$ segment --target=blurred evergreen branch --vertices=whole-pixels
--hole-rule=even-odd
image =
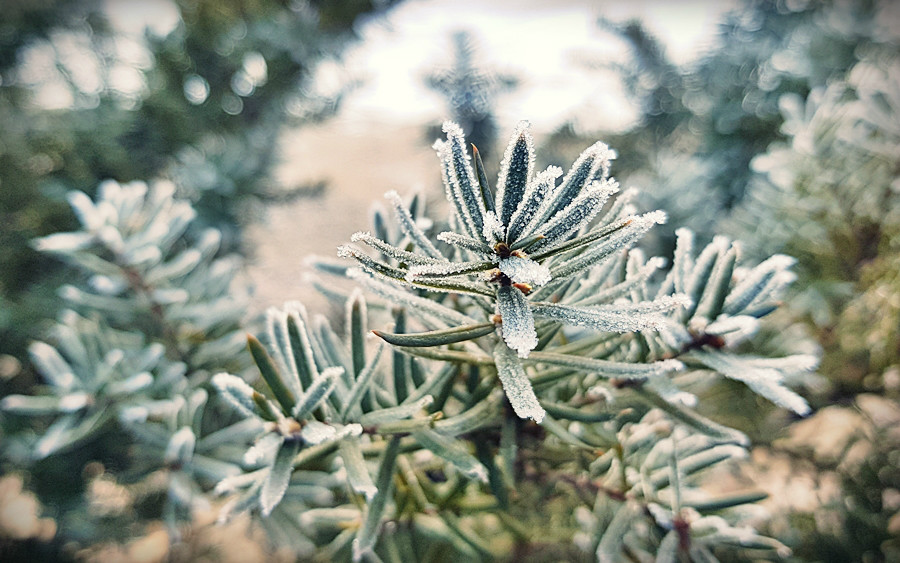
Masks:
[[[279,158],[276,146],[282,127],[317,120],[334,111],[342,92],[317,93],[311,82],[317,63],[336,56],[352,37],[356,19],[384,11],[392,2],[174,2],[180,22],[164,36],[131,37],[109,23],[104,4],[90,0],[71,2],[14,3],[5,7],[0,60],[0,121],[4,133],[0,161],[0,238],[4,268],[0,281],[2,352],[22,357],[27,339],[39,336],[40,324],[52,318],[59,303],[49,295],[62,276],[72,275],[27,247],[30,239],[75,226],[64,202],[68,190],[80,190],[91,196],[99,183],[108,179],[123,182],[165,176],[177,182],[181,194],[193,200],[199,217],[197,227],[215,226],[223,235],[223,251],[244,250],[241,228],[260,214],[263,204],[317,193],[317,187],[276,187],[271,173]],[[56,101],[49,108],[43,100],[52,91]],[[138,85],[123,87],[122,75]],[[97,75],[86,79],[85,70],[93,68]]]
[[[4,445],[4,462],[35,469],[36,488],[66,508],[59,515],[65,538],[96,542],[109,533],[115,538],[136,523],[127,520],[111,527],[105,516],[79,500],[84,488],[72,475],[80,475],[91,457],[117,469],[117,478],[135,491],[155,491],[165,499],[158,509],[131,515],[135,518],[161,517],[171,529],[209,503],[203,494],[224,477],[240,472],[239,455],[233,447],[257,428],[207,404],[209,374],[224,368],[245,374],[250,362],[242,353],[244,339],[239,327],[246,321],[247,296],[234,279],[242,264],[235,255],[218,255],[222,236],[216,229],[190,230],[197,214],[187,200],[174,198],[174,186],[168,182],[119,184],[109,180],[100,186],[96,200],[73,190],[68,197],[82,228],[77,231],[51,234],[34,242],[38,250],[56,254],[85,273],[87,282],[65,285],[59,292],[71,308],[62,314],[47,342],[33,342],[29,348],[31,359],[44,383],[26,394],[7,394],[0,402],[6,427],[27,416],[36,422],[31,429],[13,434]],[[67,483],[42,482],[40,466],[69,472]]]
[[[434,71],[427,76],[425,82],[428,87],[445,98],[448,118],[459,124],[468,140],[480,149],[484,159],[490,163],[497,143],[497,130],[495,108],[498,95],[514,89],[518,86],[519,81],[515,76],[486,69],[479,65],[477,43],[470,32],[460,31],[452,35],[453,51],[453,59],[451,64]],[[430,132],[429,139],[439,134],[439,129]]]

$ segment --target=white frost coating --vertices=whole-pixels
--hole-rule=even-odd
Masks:
[[[667,223],[667,216],[665,212],[661,210],[658,210],[650,212],[638,217],[636,220],[648,226],[648,227],[657,224],[661,225]]]
[[[77,302],[79,303],[83,301],[84,293],[77,288],[68,284],[61,287],[58,291],[59,295],[66,301]]]
[[[314,445],[327,441],[340,439],[347,436],[355,436],[361,434],[363,428],[358,424],[349,424],[344,426],[338,427],[313,420],[307,422],[301,431],[301,437],[308,443]]]
[[[611,160],[617,158],[617,154],[615,150],[610,148],[607,144],[601,141],[598,141],[583,151],[572,165],[569,172],[563,181],[564,184],[569,181],[571,176],[573,176],[587,159],[592,159],[591,169],[592,173],[587,179],[599,175],[604,177],[608,175]]]
[[[605,302],[625,294],[633,288],[641,286],[658,270],[665,266],[666,260],[660,257],[653,257],[640,266],[635,273],[629,275],[626,280],[609,288],[597,291],[596,287],[601,287],[617,263],[613,261],[608,261],[602,264],[593,266],[590,270],[587,278],[579,281],[579,289],[570,299],[571,303],[591,304]],[[629,253],[629,258],[637,253],[638,252]]]
[[[528,151],[528,175],[530,176],[534,166],[535,157],[533,145],[533,140],[528,130],[530,126],[530,122],[526,120],[522,120],[517,125],[510,139],[501,162],[496,189],[495,200],[499,208],[503,201],[506,183],[509,170],[510,164],[518,139],[524,135],[527,141]]]
[[[646,504],[646,508],[655,521],[660,527],[671,530],[673,527],[673,522],[671,512],[656,503],[651,502]]]
[[[415,264],[429,264],[438,262],[442,262],[442,260],[398,248],[378,238],[373,236],[368,232],[357,232],[351,237],[351,241],[362,243],[378,251],[383,255],[391,257],[400,263]]]
[[[344,367],[327,367],[318,375],[314,376],[310,385],[299,397],[292,411],[292,416],[299,418],[305,417],[317,406],[331,394],[337,383],[337,379],[344,374]]]
[[[581,153],[564,177],[558,189],[554,191],[554,196],[542,207],[539,213],[535,215],[532,228],[536,228],[554,214],[558,215],[562,208],[571,206],[572,201],[588,190],[595,179],[605,182],[616,184],[615,180],[608,177],[610,160],[616,157],[615,153],[604,143],[598,141]]]
[[[145,265],[156,264],[161,260],[162,256],[161,250],[156,246],[145,246],[124,252],[124,257],[125,261],[132,265]],[[108,245],[111,250],[118,253],[113,247]]]
[[[510,219],[510,229],[514,232],[509,235],[515,238],[522,238],[523,234],[527,236],[532,230],[531,226],[532,220],[549,206],[551,198],[550,196],[556,187],[556,179],[563,174],[562,169],[556,166],[550,166],[545,170],[539,173],[529,185],[518,208]]]
[[[530,382],[520,362],[503,343],[498,343],[494,349],[494,357],[499,377],[504,391],[512,406],[515,413],[521,418],[532,418],[536,423],[541,423],[546,413],[539,403]]]
[[[668,323],[658,330],[658,334],[664,343],[671,348],[678,349],[692,341],[692,336],[683,325],[676,323]]]
[[[445,258],[425,235],[411,215],[399,194],[394,190],[386,192],[384,197],[390,202],[399,226],[404,233],[411,238],[420,249],[428,255],[434,258],[445,260]],[[448,197],[451,197],[448,191]]]
[[[354,253],[355,249],[348,245],[339,245],[337,248],[337,256],[341,258],[354,258]]]
[[[59,409],[63,412],[75,412],[86,406],[89,402],[90,398],[89,394],[82,392],[68,394],[61,399],[59,403]]]
[[[778,382],[760,378],[751,380],[745,382],[753,391],[769,399],[775,404],[781,407],[789,409],[801,416],[805,416],[812,411],[805,399],[798,394]],[[755,370],[756,374],[763,370]]]
[[[145,423],[150,413],[148,409],[142,406],[129,406],[120,410],[118,418],[121,422],[126,424],[131,423]]]
[[[724,337],[727,346],[732,346],[755,334],[758,330],[760,325],[760,320],[756,317],[745,315],[730,316],[724,315],[720,315],[716,320],[705,327],[706,334],[716,335]]]
[[[768,362],[761,358],[740,358],[718,351],[697,350],[691,354],[709,367],[727,377],[745,383],[751,390],[768,399],[777,405],[791,410],[802,416],[807,415],[811,410],[805,399],[784,385],[784,372],[776,368],[778,359],[774,359]],[[801,355],[801,363],[809,366],[806,355]]]
[[[437,239],[450,245],[468,250],[483,258],[493,258],[494,255],[492,249],[483,242],[461,234],[451,231],[443,231],[437,235]],[[487,216],[484,221],[487,223]]]
[[[222,241],[222,233],[215,229],[209,228],[204,231],[197,243],[197,247],[204,256],[209,256],[215,253]]]
[[[194,452],[196,441],[196,437],[190,426],[184,426],[173,434],[165,449],[164,458],[166,464],[170,464],[177,461],[184,459]]]
[[[450,323],[465,324],[475,324],[479,322],[473,318],[446,307],[432,300],[417,296],[376,279],[357,269],[349,269],[347,273],[347,277],[364,285],[374,293],[394,304],[407,306],[421,314],[426,314]]]
[[[639,315],[642,314],[661,314],[670,312],[683,307],[687,307],[693,304],[691,300],[686,294],[677,294],[663,296],[651,301],[645,301],[634,303],[627,302],[596,306],[596,310],[615,312],[620,312]]]
[[[109,248],[113,252],[117,254],[122,253],[125,249],[125,243],[119,231],[113,225],[105,225],[98,230],[97,235],[101,242]]]
[[[125,393],[134,393],[140,390],[148,387],[152,385],[154,380],[151,373],[145,371],[139,373],[124,380],[115,382],[109,385],[108,389],[110,393],[120,394]]]
[[[676,291],[681,292],[686,290],[689,273],[692,271],[694,262],[693,255],[694,236],[692,231],[683,227],[675,230],[676,242],[673,259],[674,285]]]
[[[725,312],[732,314],[740,312],[761,293],[774,276],[785,271],[795,263],[797,259],[784,255],[774,255],[751,270],[732,290],[727,297],[724,306]]]
[[[36,459],[43,459],[52,453],[60,447],[60,443],[64,438],[69,429],[74,425],[76,418],[72,416],[65,416],[56,420],[46,431],[36,445],[34,449],[34,454]]]
[[[76,379],[69,365],[62,357],[56,349],[48,344],[39,341],[35,341],[29,346],[28,350],[33,364],[37,367],[39,372],[53,385],[60,388],[67,389],[71,388],[75,384]]]
[[[476,239],[480,234],[480,229],[476,228],[467,208],[453,164],[453,153],[450,141],[437,140],[432,147],[436,152],[441,163],[442,177],[444,183],[446,200],[454,206],[456,212],[450,216],[457,219],[464,232]],[[447,121],[450,125],[456,125]]]
[[[90,232],[94,232],[102,226],[104,218],[98,211],[90,197],[80,191],[73,191],[68,193],[67,198],[69,203],[85,230]]]
[[[801,354],[777,358],[746,358],[745,362],[755,366],[764,367],[769,367],[793,373],[813,370],[818,366],[819,358],[813,355]]]
[[[121,361],[125,359],[125,352],[123,352],[121,348],[114,348],[105,354],[107,355],[103,356],[103,363],[111,367],[118,365]]]
[[[451,159],[451,178],[456,183],[456,187],[475,226],[477,227],[479,216],[483,216],[485,212],[484,204],[478,189],[471,163],[471,159],[466,148],[466,141],[461,127],[455,123],[448,121],[443,124],[443,130],[447,135]],[[475,205],[475,210],[470,206]]]
[[[300,393],[299,378],[293,353],[288,332],[287,321],[287,312],[271,307],[266,310],[265,318],[266,324],[266,331],[269,341],[272,345],[270,352],[282,373],[289,374],[288,381],[296,395]]]
[[[167,305],[187,302],[190,297],[190,293],[186,290],[181,288],[160,288],[152,291],[151,296],[156,302],[163,305]]]
[[[501,332],[506,345],[518,352],[519,357],[527,358],[531,350],[537,346],[538,340],[534,325],[534,320],[527,301],[524,295],[519,289],[509,286],[505,286],[500,288],[497,294],[497,309],[502,318]]]
[[[420,229],[424,231],[433,227],[435,222],[430,218],[426,216],[419,216],[415,218],[415,225]]]
[[[230,374],[222,372],[213,376],[211,381],[213,385],[238,411],[247,416],[258,416],[252,409],[252,397],[254,392],[253,388],[240,378]]]
[[[214,494],[219,495],[228,494],[246,486],[251,485],[257,481],[268,469],[265,468],[246,473],[240,473],[228,476],[219,481],[214,488]]]
[[[120,293],[127,287],[127,283],[121,279],[114,279],[105,275],[94,275],[88,280],[88,284],[99,293],[110,295],[116,295]]]
[[[504,226],[494,211],[486,211],[483,217],[484,222],[482,231],[482,235],[491,245],[501,241],[505,238],[505,230]]]
[[[784,270],[775,274],[770,282],[766,287],[754,301],[754,303],[761,298],[775,298],[780,297],[781,292],[788,286],[792,284],[797,278],[797,274],[792,271]]]
[[[666,313],[682,307],[690,306],[692,302],[688,295],[677,293],[672,295],[663,296],[651,301],[645,301],[634,303],[625,303],[621,305],[617,304],[597,306],[597,309],[614,311],[621,308],[631,313]]]
[[[537,287],[544,285],[549,282],[552,278],[549,268],[533,260],[517,256],[510,256],[509,258],[501,259],[499,265],[501,272],[511,279],[515,283],[519,283],[528,284]]]
[[[662,297],[653,301],[586,307],[575,307],[544,303],[532,303],[532,310],[536,316],[555,319],[571,324],[603,331],[623,333],[644,330],[657,330],[665,326],[668,321],[665,313],[690,302],[682,295]]]
[[[152,201],[164,201],[171,200],[176,191],[176,186],[171,180],[158,180],[154,182],[149,199]]]
[[[544,248],[560,242],[589,223],[602,208],[610,196],[618,192],[618,183],[613,179],[607,179],[600,181],[594,181],[589,185],[563,209],[554,214],[545,226],[538,226],[534,229],[548,237],[536,244],[534,248]]]
[[[360,424],[367,426],[376,425],[386,422],[409,418],[420,413],[420,411],[434,402],[434,397],[431,395],[426,395],[415,402],[402,404],[396,407],[390,407],[369,412],[362,415],[359,420]]]
[[[87,246],[93,242],[94,238],[94,234],[79,232],[67,232],[65,233],[57,233],[36,239],[32,243],[35,249],[42,252],[63,252],[79,250]]]
[[[269,460],[273,459],[277,451],[281,446],[284,440],[280,435],[273,433],[269,433],[264,435],[253,445],[246,451],[243,457],[244,463],[253,466],[263,464]]]
[[[449,262],[422,264],[411,265],[406,276],[406,280],[411,282],[421,277],[438,277],[451,276],[487,270],[492,266],[486,265],[481,262]]]
[[[650,389],[666,401],[671,404],[681,405],[690,408],[696,407],[698,400],[696,395],[678,388],[668,377],[658,375],[650,377],[646,385]]]
[[[378,491],[377,487],[373,484],[362,484],[354,487],[354,489],[357,493],[362,494],[365,496],[367,502],[371,502],[374,497]]]

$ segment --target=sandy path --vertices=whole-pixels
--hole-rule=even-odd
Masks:
[[[323,196],[271,208],[263,222],[251,226],[248,230],[256,254],[249,275],[255,290],[252,309],[259,311],[271,306],[279,306],[287,300],[301,300],[311,311],[325,312],[326,302],[302,280],[307,269],[302,259],[309,254],[334,256],[337,245],[349,241],[352,232],[370,229],[369,211],[374,201],[383,201],[384,192],[395,190],[404,195],[423,188],[432,200],[439,195],[439,164],[421,126],[349,123],[336,119],[323,124],[284,133],[282,163],[275,176],[281,185],[290,186],[326,180],[328,185]]]

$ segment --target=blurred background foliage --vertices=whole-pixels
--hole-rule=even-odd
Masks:
[[[623,132],[586,131],[576,122],[562,123],[539,151],[548,162],[567,167],[582,148],[600,137],[619,153],[613,172],[623,185],[640,186],[645,209],[665,208],[671,220],[653,234],[649,254],[670,254],[676,227],[689,226],[703,243],[719,232],[741,239],[750,257],[782,252],[796,257],[799,277],[772,345],[783,346],[798,333],[810,334],[825,354],[820,372],[830,384],[811,397],[813,405],[836,403],[807,419],[820,434],[840,436],[826,446],[814,442],[795,424],[772,446],[795,462],[810,463],[820,480],[835,479],[842,491],[822,502],[828,513],[784,505],[784,527],[774,529],[802,560],[885,561],[896,558],[900,531],[900,464],[896,426],[900,388],[900,108],[900,30],[891,0],[820,1],[746,0],[722,20],[715,45],[701,58],[682,67],[671,60],[662,42],[638,21],[597,20],[597,28],[613,33],[630,47],[630,60],[585,59],[584,72],[615,67],[640,114],[637,123]],[[4,4],[0,33],[0,371],[2,394],[27,391],[32,377],[9,378],[28,365],[25,349],[58,314],[57,288],[80,274],[32,248],[32,239],[76,227],[64,194],[75,188],[92,196],[102,180],[172,179],[197,210],[196,228],[214,226],[223,233],[222,253],[249,251],[241,230],[270,204],[320,193],[322,185],[279,186],[271,176],[278,159],[278,131],[333,116],[351,84],[323,93],[311,79],[316,64],[341,55],[361,18],[389,9],[393,2],[352,0],[219,2],[178,0],[178,24],[163,35],[128,36],[110,22],[100,1],[16,0]],[[448,58],[425,81],[447,101],[447,112],[485,152],[496,147],[496,105],[504,92],[528,87],[516,77],[482,67],[471,36],[462,33],[448,39]],[[73,73],[72,56],[88,59],[97,76]],[[49,90],[65,103],[53,105],[42,96]],[[21,483],[7,480],[5,492],[21,490]],[[46,527],[26,537],[46,538]]]
[[[598,24],[617,33],[631,46],[632,61],[619,65],[630,93],[640,105],[639,125],[621,134],[604,137],[621,153],[616,172],[623,184],[633,184],[646,190],[648,208],[664,208],[670,213],[670,230],[685,224],[700,234],[729,233],[744,241],[746,253],[759,257],[782,251],[799,259],[800,280],[791,303],[795,316],[807,322],[827,353],[822,372],[834,383],[833,398],[838,399],[866,390],[886,391],[880,374],[898,362],[896,258],[897,254],[898,160],[898,48],[900,32],[891,2],[786,2],[754,1],[725,16],[714,49],[684,69],[667,59],[663,45],[637,22],[618,23],[601,20]],[[660,251],[664,254],[673,240],[661,229]],[[572,127],[563,127],[556,135],[571,135]]]
[[[465,133],[467,141],[477,147],[486,166],[493,166],[498,159],[493,157],[498,140],[498,130],[495,113],[499,95],[515,89],[520,81],[513,75],[486,68],[480,63],[478,41],[467,31],[457,31],[451,38],[453,58],[448,65],[445,61],[425,78],[426,85],[444,99],[447,118],[460,125]],[[441,125],[437,124],[427,129],[427,139],[431,141],[442,136]]]
[[[193,201],[199,215],[197,227],[214,226],[224,233],[223,253],[242,247],[241,228],[260,213],[263,204],[317,194],[324,186],[277,186],[270,175],[278,159],[278,133],[283,127],[318,121],[335,111],[345,89],[323,93],[309,80],[318,62],[335,58],[353,37],[356,19],[388,9],[391,1],[292,2],[261,0],[251,2],[175,1],[178,23],[162,36],[148,30],[143,37],[116,28],[107,17],[106,4],[96,0],[5,2],[0,33],[0,117],[3,135],[0,147],[0,285],[0,353],[21,357],[26,341],[37,336],[41,321],[55,317],[54,288],[72,272],[30,248],[30,239],[74,226],[63,195],[73,188],[92,195],[101,180],[128,181],[166,176],[177,182],[181,194]]]
[[[838,493],[820,495],[817,509],[781,506],[786,522],[779,535],[803,561],[889,561],[899,557],[900,515],[896,492],[900,471],[897,435],[889,428],[900,412],[900,332],[900,278],[898,216],[900,209],[900,34],[895,4],[882,1],[828,2],[749,1],[724,18],[713,50],[689,66],[679,67],[667,57],[664,47],[640,22],[599,21],[599,25],[618,34],[630,47],[632,60],[615,64],[641,111],[638,125],[622,133],[602,136],[621,154],[615,170],[621,182],[643,188],[647,207],[667,209],[671,228],[656,231],[658,253],[670,249],[675,228],[687,225],[705,238],[724,232],[743,240],[746,254],[761,257],[780,251],[798,258],[796,282],[773,340],[778,346],[797,342],[798,329],[812,336],[825,354],[819,372],[829,383],[813,394],[813,401],[838,404],[787,430],[773,448],[790,456],[793,471],[810,463],[818,487],[830,481],[839,483]],[[561,151],[578,136],[576,124],[566,124],[548,143]],[[751,406],[736,407],[737,397],[730,393],[725,408],[738,414]],[[607,64],[588,60],[588,68]],[[573,155],[562,151],[562,162]]]

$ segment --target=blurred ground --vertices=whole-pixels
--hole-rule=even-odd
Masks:
[[[351,122],[335,119],[326,123],[284,133],[282,163],[276,174],[279,185],[290,186],[325,180],[328,186],[322,196],[271,207],[264,220],[248,228],[255,263],[248,273],[255,288],[254,309],[259,312],[270,306],[279,306],[288,300],[302,300],[310,311],[324,312],[327,302],[302,280],[309,268],[302,261],[310,253],[335,258],[337,245],[348,242],[353,232],[370,229],[369,211],[375,201],[381,202],[386,191],[395,190],[403,196],[421,188],[432,202],[441,196],[438,160],[421,126]]]

